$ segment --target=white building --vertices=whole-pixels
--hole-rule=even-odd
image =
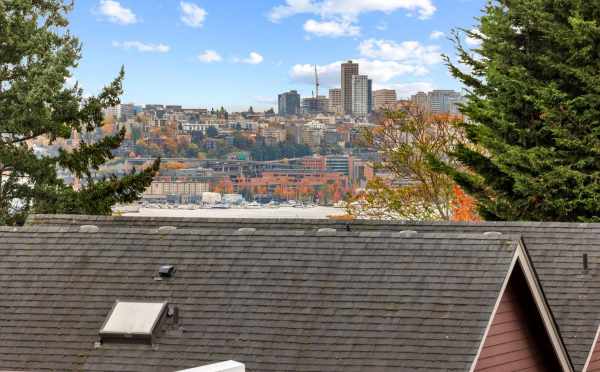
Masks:
[[[369,86],[368,77],[365,75],[353,75],[352,78],[352,114],[356,116],[366,116],[369,111]]]
[[[201,132],[205,134],[209,127],[214,127],[217,129],[219,129],[217,124],[205,123],[183,123],[181,127],[184,132]]]

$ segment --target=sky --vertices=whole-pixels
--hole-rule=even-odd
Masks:
[[[71,32],[80,38],[83,46],[82,59],[72,76],[88,94],[95,94],[116,76],[121,66],[125,67],[126,74],[122,101],[143,104],[159,103],[208,108],[223,106],[230,110],[242,110],[252,106],[256,109],[275,107],[278,93],[295,89],[304,97],[311,96],[314,89],[314,65],[318,65],[321,81],[321,93],[340,85],[340,62],[351,59],[360,63],[360,73],[369,75],[374,81],[374,89],[388,88],[397,90],[399,98],[407,97],[416,92],[437,89],[460,89],[459,83],[451,77],[440,56],[442,52],[454,58],[454,47],[448,38],[452,28],[472,29],[486,0],[155,0],[76,0],[74,9],[69,15]],[[466,39],[465,43],[470,46],[474,41]]]

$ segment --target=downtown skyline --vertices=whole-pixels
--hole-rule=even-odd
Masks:
[[[314,64],[318,66],[323,91],[339,86],[339,64],[349,58],[361,64],[361,71],[374,79],[374,89],[388,88],[397,90],[399,99],[418,92],[436,89],[460,89],[460,85],[450,77],[440,57],[440,52],[454,57],[452,44],[447,38],[452,28],[473,26],[484,0],[462,0],[450,3],[446,0],[401,0],[379,1],[329,0],[325,1],[293,0],[272,0],[257,2],[226,1],[217,3],[209,0],[196,1],[130,0],[78,0],[70,17],[72,32],[81,38],[83,59],[73,76],[88,93],[94,93],[116,75],[121,65],[127,70],[122,102],[179,104],[191,107],[225,107],[230,110],[244,110],[250,105],[260,110],[275,107],[277,93],[295,88],[305,98],[312,94],[314,78]]]

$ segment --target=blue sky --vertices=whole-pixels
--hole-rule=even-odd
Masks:
[[[71,30],[83,42],[83,58],[73,76],[88,93],[95,93],[115,76],[122,64],[126,70],[124,102],[179,104],[189,107],[220,107],[237,110],[252,106],[262,109],[275,105],[277,93],[295,88],[304,96],[311,96],[314,64],[318,65],[324,89],[339,86],[339,62],[348,59],[361,61],[361,72],[374,78],[375,88],[396,88],[400,97],[422,90],[441,88],[460,89],[458,83],[451,78],[439,57],[440,53],[454,54],[447,36],[452,28],[474,26],[485,0],[158,0],[76,0],[74,11],[70,14]]]

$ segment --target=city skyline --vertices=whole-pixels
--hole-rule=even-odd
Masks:
[[[79,0],[70,17],[72,32],[79,36],[83,44],[83,59],[73,78],[92,95],[115,76],[122,64],[126,70],[125,91],[122,102],[180,104],[190,107],[223,107],[236,111],[252,106],[258,109],[277,108],[277,93],[296,89],[304,97],[310,96],[313,85],[314,64],[318,65],[324,93],[339,86],[339,63],[351,59],[361,64],[361,72],[374,79],[374,90],[385,88],[396,89],[399,98],[407,98],[416,92],[437,89],[460,89],[460,85],[450,77],[438,53],[453,54],[452,44],[447,39],[450,29],[457,27],[471,27],[483,4],[483,0],[462,0],[453,4],[440,0],[379,2],[338,0],[332,2],[345,5],[334,12],[321,1],[302,1],[270,0],[258,3],[213,3],[205,0],[193,1]]]

